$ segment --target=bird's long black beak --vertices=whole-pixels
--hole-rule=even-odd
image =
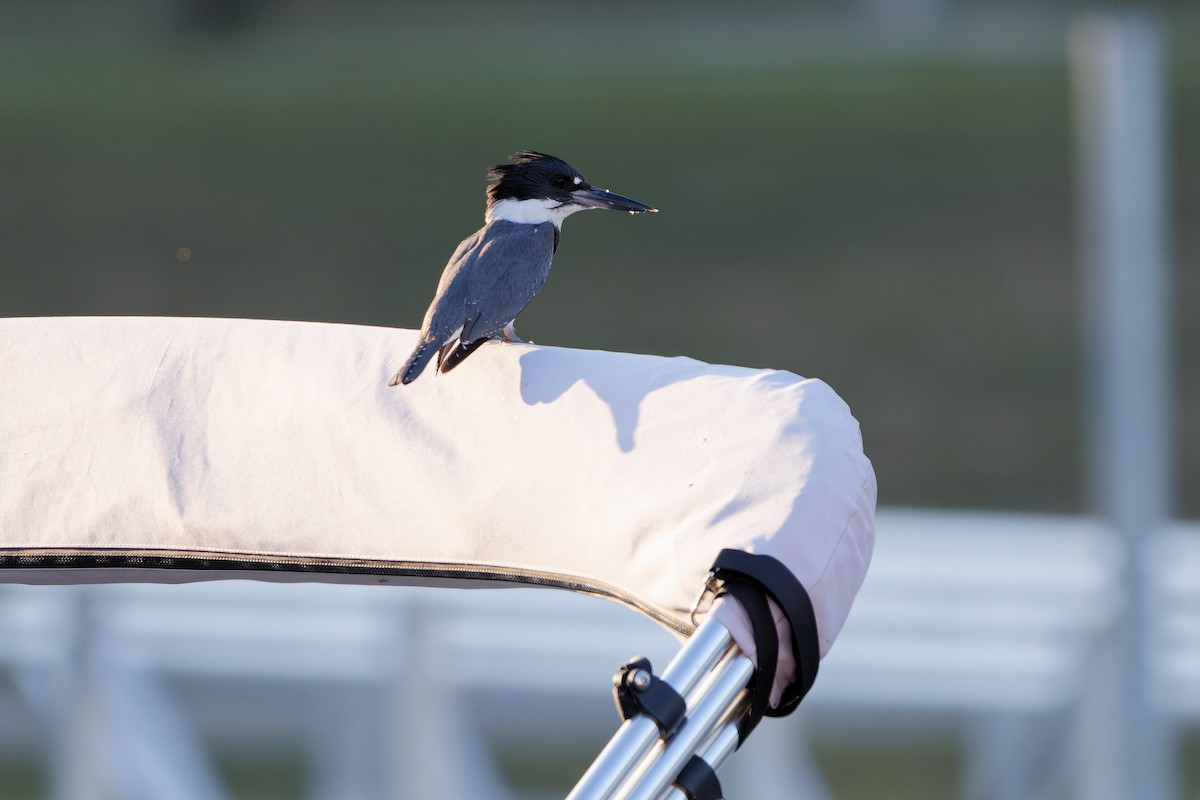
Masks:
[[[571,192],[572,202],[587,208],[599,208],[624,211],[631,213],[655,213],[657,209],[642,203],[596,187],[587,187]]]

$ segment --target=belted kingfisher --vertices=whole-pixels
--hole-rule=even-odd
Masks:
[[[490,167],[484,227],[461,242],[444,269],[434,298],[426,313],[416,348],[388,385],[408,384],[417,378],[436,354],[440,372],[450,371],[486,341],[496,338],[519,342],[513,327],[514,320],[544,285],[559,243],[562,221],[571,214],[585,209],[602,208],[638,213],[657,212],[655,208],[591,185],[575,168],[556,157],[530,150],[516,152],[508,163]]]

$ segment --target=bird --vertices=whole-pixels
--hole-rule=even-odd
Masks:
[[[417,345],[405,363],[390,381],[389,386],[414,382],[436,355],[438,372],[448,373],[483,344],[494,339],[520,343],[513,326],[516,318],[544,285],[559,244],[562,223],[570,214],[589,209],[610,209],[636,214],[657,212],[656,208],[591,185],[576,168],[559,158],[533,150],[521,150],[510,156],[509,162],[489,168],[484,226],[461,242],[445,266],[432,301],[424,317]]]

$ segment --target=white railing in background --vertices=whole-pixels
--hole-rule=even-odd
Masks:
[[[311,798],[392,796],[513,797],[491,755],[496,745],[533,752],[562,743],[597,750],[618,723],[607,679],[630,655],[648,654],[661,668],[676,648],[675,640],[644,617],[605,601],[546,590],[459,591],[217,581],[183,586],[0,587],[0,668],[14,678],[0,717],[0,748],[45,741],[38,754],[54,763],[59,798],[117,797],[221,800],[228,795],[208,753],[215,746],[308,746]],[[1018,798],[1057,788],[1083,799],[1090,752],[1089,708],[1095,703],[1094,655],[1119,618],[1123,551],[1117,536],[1095,520],[1055,516],[886,509],[879,513],[876,557],[854,610],[800,713],[812,738],[845,715],[957,718],[974,731],[969,750],[971,791],[983,797]],[[1200,720],[1200,524],[1178,525],[1156,543],[1152,561],[1154,690],[1165,722]],[[798,743],[803,722],[766,720],[727,771],[727,794],[764,800],[826,793]],[[1049,721],[1061,736],[1049,751],[1032,733]]]

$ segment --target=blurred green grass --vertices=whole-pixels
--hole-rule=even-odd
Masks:
[[[862,798],[887,798],[891,800],[923,800],[932,796],[948,796],[947,787],[958,785],[959,768],[953,747],[945,743],[924,745],[849,751],[846,747],[822,748],[818,755],[827,780],[837,797]],[[221,760],[220,769],[231,797],[241,800],[298,800],[307,796],[304,783],[307,770],[301,753],[276,753],[268,755],[228,757]],[[544,754],[528,752],[521,758],[508,760],[504,765],[516,791],[523,796],[553,797],[568,792],[591,759],[563,758],[557,753],[548,760]],[[0,796],[8,800],[35,800],[48,795],[28,762],[7,761],[0,764]],[[871,770],[862,769],[862,763],[871,763]]]
[[[833,797],[861,800],[923,800],[933,797],[957,797],[964,780],[964,766],[959,746],[947,739],[924,737],[901,743],[866,742],[852,747],[845,741],[821,743],[819,735],[813,754]],[[305,796],[306,765],[303,754],[296,752],[224,754],[218,765],[232,797],[242,800],[297,800]],[[561,753],[549,742],[546,751],[511,753],[504,755],[502,767],[517,791],[551,797],[569,790],[595,754]],[[31,800],[46,796],[46,789],[31,762],[10,760],[0,763],[0,796],[8,800]],[[1192,797],[1200,790],[1200,733],[1194,729],[1184,732],[1177,758],[1183,770],[1180,780],[1181,796]]]
[[[465,25],[427,10],[380,28],[302,25],[225,39],[137,34],[11,37],[0,55],[0,142],[0,314],[168,314],[299,318],[416,327],[448,253],[481,222],[484,168],[523,146],[567,157],[596,183],[660,206],[662,214],[641,218],[594,214],[569,220],[551,281],[522,317],[521,334],[541,343],[665,354],[788,370],[826,379],[847,399],[861,421],[885,503],[1079,510],[1081,390],[1073,244],[1071,134],[1066,67],[1058,59],[958,61],[934,58],[833,60],[769,57],[707,58],[687,45],[714,41],[699,22],[672,43],[641,38],[610,20],[599,32],[536,15],[497,31],[484,18]],[[1182,504],[1188,513],[1200,511],[1200,328],[1188,312],[1200,294],[1196,273],[1200,163],[1187,143],[1200,133],[1200,79],[1194,61],[1177,59],[1173,75],[1179,212]]]

